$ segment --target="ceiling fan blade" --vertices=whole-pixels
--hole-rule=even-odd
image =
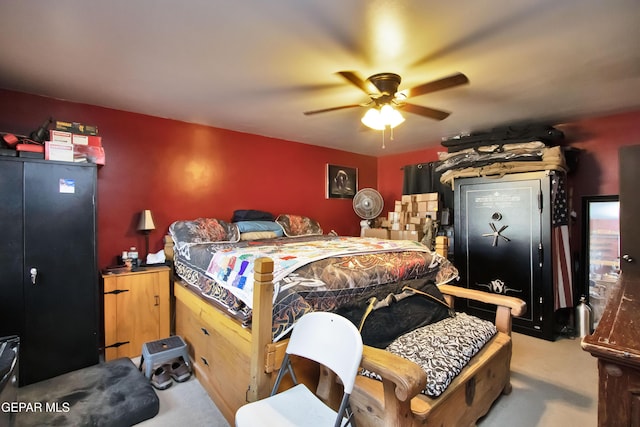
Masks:
[[[371,83],[367,80],[363,80],[356,72],[352,71],[340,71],[335,74],[338,74],[351,83],[360,89],[368,95],[379,93],[378,92],[377,88]]]
[[[437,91],[468,83],[469,81],[465,74],[457,73],[456,74],[437,80],[417,86],[406,91],[401,91],[406,93],[407,98],[414,97]]]
[[[309,111],[304,112],[305,115],[309,115],[327,112],[345,109],[359,107],[361,107],[361,104],[354,104],[350,105],[347,105],[317,110]]]
[[[413,104],[403,103],[401,108],[411,113],[427,117],[438,120],[443,120],[448,117],[451,113],[443,111],[430,108]]]

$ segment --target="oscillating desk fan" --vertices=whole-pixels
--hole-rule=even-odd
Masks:
[[[353,200],[353,207],[356,214],[363,220],[360,222],[361,228],[361,237],[364,237],[365,229],[370,228],[370,220],[374,219],[379,216],[383,209],[383,199],[379,192],[371,188],[364,188],[356,193]]]

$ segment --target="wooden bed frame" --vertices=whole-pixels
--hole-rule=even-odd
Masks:
[[[448,285],[441,285],[440,289],[451,306],[454,298],[470,298],[497,306],[495,323],[499,331],[468,364],[439,398],[432,399],[419,393],[426,385],[426,373],[417,365],[383,350],[365,346],[362,364],[364,368],[381,374],[383,381],[377,381],[364,377],[358,377],[350,402],[358,427],[373,426],[408,426],[427,425],[450,426],[473,426],[479,418],[486,414],[495,400],[502,394],[510,393],[511,328],[512,317],[524,313],[526,306],[520,299]],[[256,261],[254,268],[254,293],[252,329],[245,328],[227,313],[215,307],[187,288],[188,286],[177,278],[174,285],[175,305],[175,332],[187,342],[196,376],[227,420],[233,426],[235,411],[244,404],[268,396],[283,356],[287,341],[271,342],[273,282],[273,262],[266,257]],[[337,407],[342,392],[334,374],[324,369],[319,369],[302,360],[297,360],[295,369],[299,380],[316,389],[326,402]],[[169,259],[173,257],[173,248],[168,244],[165,250]],[[290,385],[283,382],[281,389]]]

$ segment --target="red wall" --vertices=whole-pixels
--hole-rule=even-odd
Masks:
[[[0,131],[27,135],[38,127],[48,117],[97,125],[105,148],[107,164],[98,170],[98,263],[101,268],[114,263],[117,255],[131,246],[137,246],[142,253],[145,239],[135,230],[140,211],[151,208],[157,229],[150,234],[150,251],[162,250],[162,240],[171,222],[180,219],[190,219],[202,216],[230,220],[235,209],[261,209],[275,214],[286,213],[305,215],[317,219],[326,233],[333,229],[341,235],[360,235],[359,219],[353,210],[350,199],[325,199],[325,172],[327,163],[358,168],[360,188],[375,187],[377,180],[377,158],[309,145],[88,105],[0,90]]]
[[[150,249],[156,251],[162,249],[162,238],[173,220],[207,216],[228,220],[235,209],[260,209],[275,213],[293,213],[317,218],[326,232],[332,230],[344,235],[359,235],[359,219],[353,211],[350,200],[326,200],[325,195],[325,169],[327,163],[356,167],[359,173],[359,188],[372,187],[379,189],[385,201],[385,212],[393,209],[393,203],[400,198],[402,190],[403,166],[437,160],[437,151],[446,151],[439,141],[430,143],[431,147],[407,153],[376,158],[304,144],[59,100],[0,90],[0,131],[27,135],[49,117],[98,125],[105,149],[108,163],[98,171],[98,251],[100,268],[113,263],[117,254],[131,246],[144,247],[144,238],[135,231],[139,212],[145,208],[153,211],[157,229],[151,234]],[[578,215],[572,225],[573,246],[579,249],[581,225],[581,196],[618,193],[618,147],[640,143],[640,111],[570,122],[559,126],[566,134],[565,144],[582,150],[577,169],[569,177],[573,208]]]

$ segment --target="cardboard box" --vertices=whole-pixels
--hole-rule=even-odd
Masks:
[[[72,144],[72,134],[69,132],[62,131],[56,130],[50,130],[50,140],[51,142],[62,143]]]
[[[80,145],[87,145],[100,147],[102,146],[101,141],[101,137],[99,136],[86,135],[72,134],[72,143]]]
[[[408,222],[409,224],[420,225],[425,224],[423,223],[427,220],[426,219],[425,217],[415,216],[411,216],[410,218],[409,216]]]
[[[392,230],[390,233],[390,238],[393,240],[404,240],[421,241],[424,236],[423,232],[419,230]]]
[[[399,222],[401,218],[401,213],[397,211],[392,211],[394,212],[388,212],[388,221],[391,223]]]
[[[415,201],[419,202],[428,201],[439,200],[439,193],[435,192],[431,193],[424,193],[415,195]]]
[[[440,205],[438,200],[434,200],[426,202],[427,206],[426,212],[427,211],[437,211],[440,209]]]
[[[417,212],[418,210],[418,203],[414,202],[410,203],[409,202],[406,206],[406,211],[409,212]]]
[[[56,142],[52,141],[45,141],[45,160],[63,161],[72,162],[74,161],[74,148],[72,144]]]
[[[407,204],[402,202],[403,201],[395,201],[394,210],[395,212],[399,212],[406,211],[406,208]]]
[[[447,237],[445,236],[436,236],[435,243],[435,251],[441,255],[447,258],[449,246],[449,241]]]
[[[421,218],[430,218],[436,221],[439,217],[439,212],[441,211],[420,211],[414,214],[414,216]]]
[[[417,202],[417,208],[416,210],[421,212],[432,211],[438,211],[439,209],[439,202],[438,200],[434,200],[432,201],[427,201]]]
[[[85,135],[98,135],[98,130],[97,126],[92,125],[88,125],[76,122],[55,121],[55,126],[56,130],[69,132],[70,133]]]
[[[425,212],[425,217],[428,217],[434,220],[439,220],[440,218],[439,211],[429,211]]]
[[[372,228],[368,229],[364,229],[364,237],[370,237],[382,239],[389,239],[390,233],[391,232],[387,229],[381,228]]]
[[[404,240],[420,241],[424,238],[424,233],[420,230],[407,230],[409,231],[404,231]]]
[[[401,198],[401,202],[404,203],[411,203],[416,201],[415,199],[415,195],[402,195]]]

